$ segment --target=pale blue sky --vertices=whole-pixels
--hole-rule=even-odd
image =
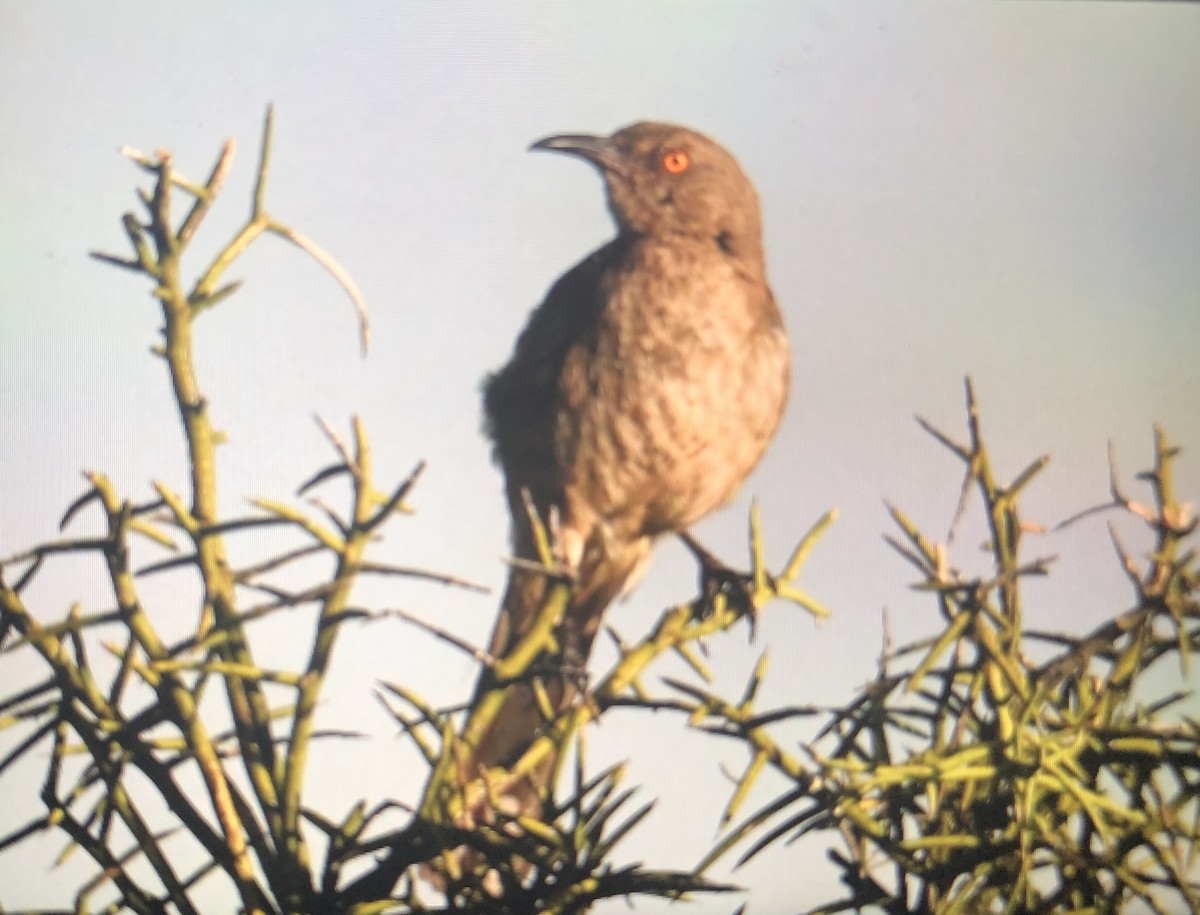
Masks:
[[[910,570],[882,544],[887,497],[940,536],[956,501],[958,467],[911,422],[918,412],[959,434],[962,375],[973,374],[1001,473],[1012,474],[1043,451],[1053,459],[1026,502],[1032,518],[1050,524],[1106,497],[1109,438],[1129,475],[1147,465],[1154,420],[1190,449],[1179,464],[1181,493],[1194,496],[1200,483],[1200,116],[1200,8],[1192,4],[1012,4],[712,3],[510,5],[433,3],[17,4],[0,2],[0,423],[0,555],[53,535],[58,513],[81,490],[80,469],[101,469],[139,500],[153,477],[183,488],[182,443],[160,364],[147,355],[159,325],[146,282],[86,259],[89,248],[125,252],[119,219],[143,175],[115,152],[120,145],[174,150],[179,168],[201,178],[228,135],[240,144],[235,170],[195,249],[196,269],[245,215],[263,108],[274,101],[278,126],[267,208],[332,252],[360,284],[373,318],[374,348],[360,359],[351,312],[336,286],[298,251],[268,239],[233,271],[247,286],[199,324],[200,367],[216,421],[231,437],[221,454],[224,506],[234,512],[248,495],[284,497],[329,455],[311,413],[343,426],[353,412],[368,422],[380,471],[398,479],[421,457],[431,464],[413,500],[419,514],[393,525],[379,556],[502,585],[507,521],[479,421],[478,380],[504,361],[528,312],[555,277],[611,234],[598,179],[580,163],[525,152],[530,141],[557,131],[607,132],[641,118],[677,121],[707,132],[737,155],[763,196],[770,277],[794,342],[794,398],[779,439],[736,503],[698,528],[715,551],[740,562],[750,494],[761,497],[775,561],[823,510],[837,505],[842,519],[812,558],[804,582],[836,615],[822,627],[788,606],[766,612],[755,647],[739,633],[713,649],[721,682],[735,690],[765,645],[772,654],[768,702],[839,702],[872,674],[885,605],[899,635],[928,631],[934,609],[906,588]],[[414,799],[419,771],[368,693],[376,679],[404,680],[443,702],[466,697],[474,680],[470,663],[395,622],[347,631],[322,712],[324,724],[369,729],[377,738],[316,755],[311,797],[337,819],[357,797]],[[743,752],[690,735],[676,719],[628,716],[607,721],[591,737],[596,762],[632,756],[629,778],[662,801],[626,855],[687,868],[711,840],[728,787],[718,767],[741,769]],[[1056,577],[1030,587],[1032,623],[1072,629],[1126,607],[1130,599],[1099,519],[1031,542],[1031,554],[1060,554]],[[754,913],[792,912],[837,894],[817,845],[771,853],[732,878],[753,888]],[[359,599],[421,612],[475,641],[485,640],[497,600],[394,580],[362,587]],[[641,589],[610,618],[628,636],[692,590],[694,574],[677,545],[664,543]],[[0,904],[15,907],[66,901],[44,863],[62,843],[58,836],[0,857]],[[36,593],[47,619],[76,599],[105,606],[96,568],[70,564]],[[260,657],[284,664],[303,643],[300,618],[264,626]],[[0,810],[31,815],[34,773],[21,769],[0,778]],[[190,625],[192,600],[158,587],[165,628]],[[21,653],[0,657],[5,684],[34,667]],[[961,565],[979,564],[970,535],[956,546]],[[727,912],[736,906],[723,899],[690,910]]]

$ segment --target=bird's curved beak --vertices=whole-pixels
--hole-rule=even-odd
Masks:
[[[616,147],[611,138],[591,135],[566,134],[550,136],[539,140],[530,146],[530,150],[545,150],[577,156],[591,162],[602,170],[625,176],[627,172],[627,164],[624,156]]]

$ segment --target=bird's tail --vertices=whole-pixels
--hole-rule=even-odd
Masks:
[[[650,540],[635,540],[616,549],[588,550],[570,585],[567,606],[554,632],[554,651],[544,653],[510,683],[500,683],[491,667],[481,674],[471,714],[480,707],[481,700],[492,690],[505,690],[498,711],[474,733],[468,723],[466,751],[460,761],[460,777],[465,785],[497,766],[507,769],[516,763],[548,724],[547,711],[556,717],[571,708],[579,693],[591,647],[608,605],[622,593],[649,555]],[[552,594],[551,580],[546,574],[521,568],[512,570],[490,647],[494,659],[506,658],[535,624]],[[506,813],[539,817],[542,811],[544,797],[557,764],[556,754],[548,753],[528,773],[506,779],[502,795]],[[532,687],[536,679],[542,700]]]

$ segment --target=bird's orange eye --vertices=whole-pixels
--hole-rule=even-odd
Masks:
[[[661,160],[663,168],[670,174],[679,174],[689,167],[690,161],[686,151],[679,149],[671,149],[663,154]]]

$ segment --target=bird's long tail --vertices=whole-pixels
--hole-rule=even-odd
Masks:
[[[500,689],[504,692],[498,710],[475,729],[470,718],[463,735],[467,750],[460,759],[460,776],[464,785],[480,778],[485,770],[514,765],[548,724],[547,710],[558,716],[569,709],[578,696],[591,647],[607,606],[618,597],[650,553],[650,540],[636,540],[618,547],[584,552],[592,558],[583,562],[568,587],[567,605],[554,632],[554,651],[543,653],[509,683],[500,682],[493,668],[482,671],[470,713],[473,718],[487,694]],[[552,595],[551,579],[545,574],[521,568],[512,569],[489,651],[495,660],[508,657],[534,625]],[[501,794],[506,813],[538,817],[542,814],[543,800],[558,762],[556,753],[548,753],[523,776],[508,779]],[[543,692],[540,702],[533,687],[535,678]]]

